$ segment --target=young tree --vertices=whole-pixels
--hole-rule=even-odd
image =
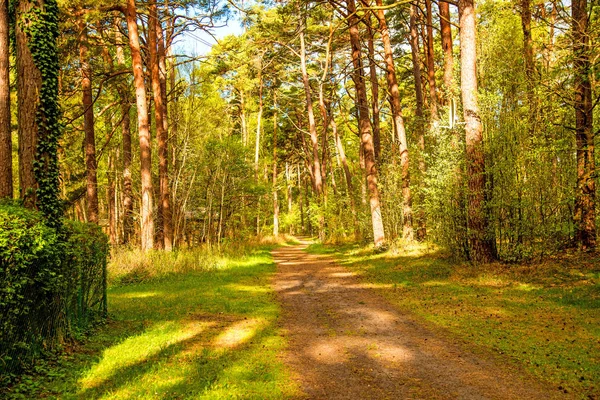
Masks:
[[[460,40],[461,56],[461,87],[466,136],[466,154],[468,187],[467,202],[467,221],[470,252],[469,256],[471,260],[478,263],[489,262],[495,258],[493,242],[489,238],[485,198],[486,182],[482,127],[481,118],[479,112],[478,100],[476,42],[476,17],[474,0],[459,0],[459,9]]]

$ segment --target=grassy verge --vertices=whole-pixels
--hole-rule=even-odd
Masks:
[[[512,265],[498,264],[476,267],[466,264],[457,264],[435,254],[420,254],[416,250],[407,255],[374,254],[368,249],[353,245],[335,246],[314,245],[309,248],[310,252],[334,254],[338,259],[380,290],[383,295],[400,308],[409,311],[434,326],[440,327],[477,348],[505,355],[512,361],[525,367],[529,372],[569,393],[588,399],[597,399],[600,392],[600,258],[565,257],[531,265]]]
[[[147,399],[174,399],[187,398],[210,399],[276,399],[291,397],[297,391],[276,356],[285,344],[276,326],[279,310],[269,286],[269,278],[275,267],[269,252],[265,247],[259,250],[246,249],[242,258],[221,252],[213,257],[191,252],[170,255],[156,254],[137,262],[145,267],[132,270],[123,267],[123,259],[113,263],[111,274],[113,282],[122,282],[109,288],[109,308],[112,319],[81,345],[49,364],[40,367],[41,375],[23,378],[22,382],[3,395],[16,398]]]

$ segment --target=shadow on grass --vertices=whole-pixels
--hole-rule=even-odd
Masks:
[[[9,398],[37,398],[44,397],[73,399],[186,398],[250,398],[263,399],[287,397],[294,389],[276,355],[284,344],[276,323],[280,311],[269,288],[269,278],[275,267],[266,250],[242,259],[235,260],[217,270],[174,274],[136,284],[113,287],[109,289],[109,309],[113,319],[77,348],[58,365],[33,378],[37,383],[36,387],[26,387],[8,394]]]

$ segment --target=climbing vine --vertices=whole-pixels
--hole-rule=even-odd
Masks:
[[[33,2],[30,10],[20,16],[18,23],[27,37],[28,46],[35,64],[41,75],[41,85],[39,97],[39,102],[36,112],[36,122],[38,129],[38,138],[34,166],[34,173],[38,184],[37,199],[39,209],[46,216],[49,226],[61,227],[62,208],[59,198],[59,178],[58,147],[62,129],[60,125],[60,111],[58,103],[58,83],[59,65],[57,45],[57,40],[59,32],[58,7],[56,0],[39,0]]]

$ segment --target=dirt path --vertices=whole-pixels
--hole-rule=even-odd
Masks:
[[[411,317],[396,310],[386,300],[364,285],[347,269],[337,264],[331,256],[311,255],[304,251],[308,243],[296,246],[280,248],[272,252],[279,268],[273,282],[283,309],[282,324],[289,343],[284,360],[305,393],[305,398],[315,399],[568,399],[557,390],[544,389],[542,385],[523,378],[492,361],[470,353],[448,339],[441,337],[415,322]]]

